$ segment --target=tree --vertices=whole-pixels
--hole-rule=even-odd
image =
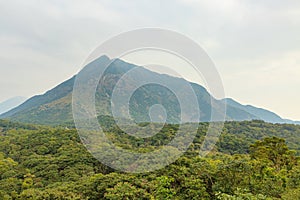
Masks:
[[[271,161],[273,166],[278,170],[282,169],[283,167],[287,167],[287,169],[291,169],[295,164],[296,163],[295,152],[288,149],[288,148],[284,139],[275,137],[267,137],[260,141],[255,142],[254,144],[250,146],[250,152],[251,158],[256,159],[268,160]]]
[[[158,176],[154,182],[154,183],[156,186],[156,188],[154,192],[155,196],[155,198],[160,199],[173,199],[176,193],[174,189],[171,187],[171,183],[174,182],[174,179],[166,176],[160,176],[159,178]]]
[[[111,200],[131,200],[153,199],[150,194],[146,191],[140,188],[138,188],[134,186],[130,183],[126,182],[120,182],[112,188],[108,188],[106,189],[105,198]]]

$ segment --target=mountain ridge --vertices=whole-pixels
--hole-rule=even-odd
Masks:
[[[25,97],[19,96],[15,96],[17,97],[13,97],[6,100],[2,102],[0,102],[0,115],[7,112],[23,103],[28,99]]]
[[[255,116],[257,116],[259,120],[261,120],[272,123],[285,123],[300,124],[300,122],[282,118],[280,116],[273,112],[266,109],[257,107],[252,105],[243,105],[231,98],[227,98],[223,99],[227,104],[244,110]]]
[[[59,124],[66,121],[72,121],[72,98],[73,86],[77,75],[63,82],[41,95],[37,95],[29,99],[19,106],[5,113],[0,115],[0,118],[7,118],[16,121],[28,123],[45,124]],[[100,80],[102,87],[97,87],[96,96],[96,107],[99,113],[104,113],[110,116],[110,99],[114,86],[123,74],[133,69],[138,69],[141,77],[156,79],[161,79],[180,88],[185,80],[165,74],[160,74],[130,63],[117,59],[110,60],[107,56],[102,56],[85,67],[83,71],[88,74],[93,74],[95,70],[99,70],[108,63],[112,61],[111,66],[106,70],[104,75]],[[267,110],[248,105],[243,105],[232,99],[226,99],[218,100],[211,96],[204,87],[195,83],[188,82],[192,87],[196,94],[201,112],[201,119],[198,121],[210,121],[211,109],[218,113],[218,107],[225,103],[227,107],[226,118],[227,121],[261,120],[273,123],[298,123],[296,122],[283,119],[274,113]],[[159,87],[153,86],[149,87],[137,92],[132,101],[132,113],[139,122],[150,120],[148,114],[144,112],[152,105],[159,104],[166,106],[168,115],[170,118],[169,123],[174,123],[178,122],[178,106],[174,97],[171,92]],[[137,99],[147,100],[145,104],[138,104]],[[124,92],[130,89],[130,83],[129,83]],[[158,94],[151,95],[150,91]],[[164,94],[166,99],[162,98]]]

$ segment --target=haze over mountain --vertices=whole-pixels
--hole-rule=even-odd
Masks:
[[[14,97],[9,99],[2,102],[0,102],[0,114],[2,114],[18,106],[24,102],[28,98],[24,97],[18,96],[16,97]]]
[[[275,123],[287,123],[296,124],[300,124],[300,122],[282,118],[278,115],[275,113],[262,108],[260,108],[250,105],[243,105],[234,100],[230,98],[227,98],[223,100],[226,104],[236,108],[238,108],[247,112],[257,117],[257,119],[262,120],[266,122]]]
[[[72,95],[73,87],[76,75],[43,94],[35,96],[29,99],[21,105],[1,115],[0,118],[7,118],[15,121],[40,124],[61,124],[73,121],[72,108]],[[115,85],[125,73],[131,70],[136,69],[138,75],[130,78],[122,88],[122,92],[127,93],[131,90],[136,80],[148,79],[169,84],[173,86],[189,99],[190,94],[185,91],[183,85],[188,82],[186,80],[163,74],[156,73],[139,66],[125,62],[116,58],[105,72],[98,85],[95,96],[96,100],[95,104],[98,115],[103,115],[112,116],[110,102]],[[196,117],[196,109],[190,108],[189,118],[185,121],[210,121],[212,109],[216,114],[221,116],[220,109],[224,103],[227,105],[226,120],[231,121],[238,121],[258,119],[273,123],[298,123],[283,119],[279,116],[267,110],[248,105],[242,105],[232,99],[228,99],[218,100],[212,97],[205,88],[195,83],[189,83],[194,91],[199,105],[200,114],[200,118]],[[177,99],[173,92],[157,84],[149,84],[138,89],[133,94],[130,100],[130,113],[134,120],[138,122],[144,122],[151,121],[148,112],[151,107],[156,104],[160,104],[164,106],[167,117],[166,121],[169,123],[176,123],[180,122],[180,107]],[[105,66],[112,61],[106,56],[102,56],[85,67],[83,73],[90,75],[96,74],[89,81],[91,85],[97,81],[97,70],[101,70]]]

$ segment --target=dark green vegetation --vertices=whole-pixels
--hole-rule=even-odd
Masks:
[[[141,174],[129,174],[116,171],[103,165],[91,156],[80,142],[76,130],[59,127],[51,127],[22,124],[0,120],[0,199],[28,199],[37,200],[42,199],[131,199],[225,199],[300,199],[300,163],[299,159],[300,151],[300,126],[281,124],[271,124],[260,121],[238,122],[227,122],[224,131],[214,151],[204,158],[198,156],[199,149],[207,127],[207,123],[201,123],[199,129],[197,137],[185,155],[169,166],[158,171]],[[129,148],[136,147],[137,152],[145,146],[154,146],[168,141],[176,129],[176,125],[167,125],[162,135],[147,141],[134,142],[124,134],[115,132],[114,126],[108,126],[108,135],[118,145]]]
[[[15,121],[29,123],[51,125],[56,125],[64,123],[72,123],[72,94],[75,76],[70,79],[62,83],[56,87],[42,95],[38,95],[31,98],[20,106],[0,116],[0,118],[7,118]],[[122,75],[130,70],[139,68],[139,74],[135,76],[133,80],[138,78],[143,79],[146,77],[150,80],[159,80],[177,88],[179,93],[183,95],[187,99],[191,99],[190,94],[186,94],[186,92],[183,88],[184,83],[188,83],[183,79],[177,78],[170,76],[156,73],[118,59],[116,59],[108,69],[100,81],[96,94],[96,107],[99,115],[110,115],[110,105],[111,95],[115,85]],[[220,105],[226,103],[227,105],[227,111],[226,120],[231,121],[237,121],[258,119],[274,123],[296,123],[281,118],[277,115],[269,111],[251,106],[245,106],[238,103],[231,99],[221,100],[212,99],[213,103],[211,101],[211,96],[205,88],[195,83],[190,83],[196,95],[201,113],[201,119],[193,119],[190,121],[200,121],[205,122],[210,121],[211,111],[219,112]],[[180,112],[180,108],[177,100],[173,93],[162,86],[149,84],[138,89],[133,95],[131,102],[131,114],[138,122],[149,121],[148,111],[149,107],[155,104],[160,104],[165,106],[168,116],[167,122],[177,124]],[[111,61],[108,57],[103,56],[90,64],[84,69],[85,73],[94,75],[94,78],[88,78],[91,85],[98,84],[97,72]],[[129,82],[121,88],[124,93],[128,93],[131,89],[132,83]],[[194,117],[193,109],[189,115]]]

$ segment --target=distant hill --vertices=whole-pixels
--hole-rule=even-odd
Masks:
[[[24,97],[18,96],[16,97],[14,97],[9,99],[5,101],[0,103],[0,114],[2,114],[18,106],[24,102],[28,98]]]
[[[72,123],[73,119],[72,114],[72,95],[73,87],[76,76],[60,84],[42,95],[34,96],[21,105],[0,116],[0,118],[7,118],[16,121],[30,123],[56,125],[54,124]],[[111,108],[110,101],[114,87],[123,75],[130,70],[137,69],[138,76],[132,78],[132,82],[129,81],[123,88],[124,93],[129,92],[135,79],[141,79],[146,78],[154,81],[158,80],[172,85],[176,88],[189,99],[189,94],[185,91],[183,85],[188,82],[183,79],[163,74],[156,73],[139,66],[125,62],[119,59],[116,59],[105,72],[96,91],[96,106],[97,114],[102,115],[111,115]],[[192,119],[192,121],[211,121],[211,109],[218,114],[220,106],[225,103],[227,104],[226,120],[231,121],[240,121],[258,119],[274,123],[294,123],[285,120],[273,113],[263,109],[256,108],[252,106],[244,106],[231,99],[222,100],[218,100],[212,97],[204,87],[194,83],[190,83],[196,95],[201,113],[200,119]],[[155,104],[160,104],[164,106],[168,117],[167,120],[168,123],[178,123],[180,120],[180,108],[179,103],[175,95],[169,90],[164,87],[157,85],[148,85],[140,88],[134,93],[130,101],[130,113],[137,122],[145,122],[150,121],[148,113],[149,107]],[[88,74],[92,74],[104,66],[111,61],[107,56],[102,56],[85,67],[83,71]],[[192,118],[195,114],[192,108],[190,114]],[[92,83],[97,77],[88,80]]]
[[[257,119],[262,120],[266,122],[275,123],[285,123],[300,124],[300,122],[290,120],[281,118],[280,116],[275,113],[262,108],[255,107],[251,105],[243,105],[234,100],[230,98],[227,98],[223,100],[226,104],[236,108],[238,108],[247,112],[257,117]]]

